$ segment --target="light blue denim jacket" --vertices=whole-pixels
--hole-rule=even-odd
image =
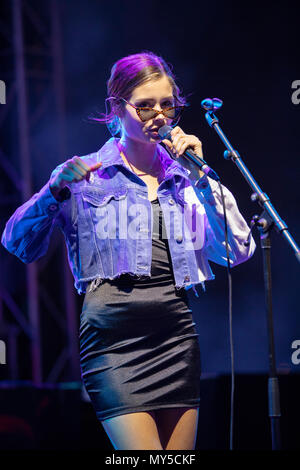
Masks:
[[[6,249],[25,263],[33,262],[46,254],[53,229],[56,225],[62,230],[66,242],[70,267],[75,281],[75,287],[79,294],[95,289],[103,280],[116,278],[123,273],[129,273],[141,279],[151,275],[153,215],[146,184],[127,167],[120,154],[116,143],[118,139],[111,137],[99,151],[81,157],[89,166],[102,161],[102,166],[90,175],[91,179],[69,184],[70,198],[59,203],[53,196],[49,187],[50,181],[63,164],[57,166],[42,189],[17,209],[7,222],[1,240]],[[220,190],[217,183],[205,175],[200,180],[196,189],[188,177],[189,171],[172,159],[164,148],[159,144],[159,154],[164,164],[165,172],[157,193],[164,217],[168,239],[176,288],[189,288],[201,283],[204,289],[204,281],[214,279],[208,260],[226,266],[227,262],[224,231],[224,218]],[[230,261],[232,267],[251,258],[256,246],[251,235],[249,247],[244,245],[250,230],[239,211],[235,199],[229,190],[223,185],[227,218]]]

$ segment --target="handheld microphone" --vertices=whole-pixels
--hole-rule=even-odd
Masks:
[[[208,176],[216,181],[220,181],[219,177],[214,170],[212,170],[202,158],[195,154],[192,150],[188,149],[182,155],[186,160],[191,161],[195,164]],[[172,142],[171,132],[173,128],[167,125],[163,125],[158,131],[158,133],[161,139],[167,139]]]

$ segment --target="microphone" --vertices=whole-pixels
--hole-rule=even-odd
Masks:
[[[185,160],[191,161],[195,164],[208,176],[216,181],[220,181],[220,180],[219,176],[215,173],[215,171],[211,169],[203,159],[197,155],[192,151],[193,150],[186,149],[182,156],[187,159]],[[172,142],[171,132],[173,128],[167,125],[163,125],[158,131],[158,133],[161,139],[166,139]]]

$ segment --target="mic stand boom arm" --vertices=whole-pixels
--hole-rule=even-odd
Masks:
[[[264,280],[265,292],[265,305],[267,317],[268,336],[269,362],[268,396],[269,414],[271,429],[272,449],[277,450],[281,449],[280,426],[280,418],[281,414],[280,410],[279,389],[278,379],[276,375],[276,369],[274,339],[272,304],[271,262],[271,257],[270,252],[271,246],[270,231],[274,225],[279,233],[283,235],[295,252],[296,258],[300,263],[300,253],[299,248],[289,232],[285,223],[281,218],[271,203],[269,198],[261,189],[245,165],[237,151],[233,148],[221,129],[219,125],[219,121],[212,111],[206,111],[205,117],[208,123],[217,133],[227,149],[224,153],[224,158],[228,160],[231,159],[237,166],[248,183],[254,191],[251,197],[252,201],[257,201],[264,210],[260,216],[255,215],[251,222],[251,228],[246,246],[248,244],[253,226],[257,227],[260,233],[260,238],[263,257]],[[202,102],[202,106],[206,109],[203,104],[211,103],[215,103],[220,107],[221,100],[216,99]]]
[[[223,142],[227,149],[224,153],[224,158],[228,160],[231,159],[236,165],[248,183],[254,191],[251,197],[253,201],[257,200],[259,204],[263,207],[265,212],[264,214],[267,218],[269,223],[274,225],[276,230],[283,235],[295,252],[296,257],[300,263],[300,249],[289,232],[287,226],[271,203],[269,197],[263,192],[242,160],[238,152],[234,150],[230,143],[219,126],[219,121],[213,112],[208,111],[205,115],[207,121],[211,128],[212,126]]]

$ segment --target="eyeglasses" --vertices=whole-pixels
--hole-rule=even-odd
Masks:
[[[180,106],[166,107],[161,110],[157,110],[153,108],[149,107],[144,107],[136,106],[130,103],[123,98],[120,98],[123,100],[132,107],[135,108],[138,115],[142,122],[144,122],[153,118],[159,115],[159,114],[163,114],[166,118],[174,120],[178,120],[185,106]]]

